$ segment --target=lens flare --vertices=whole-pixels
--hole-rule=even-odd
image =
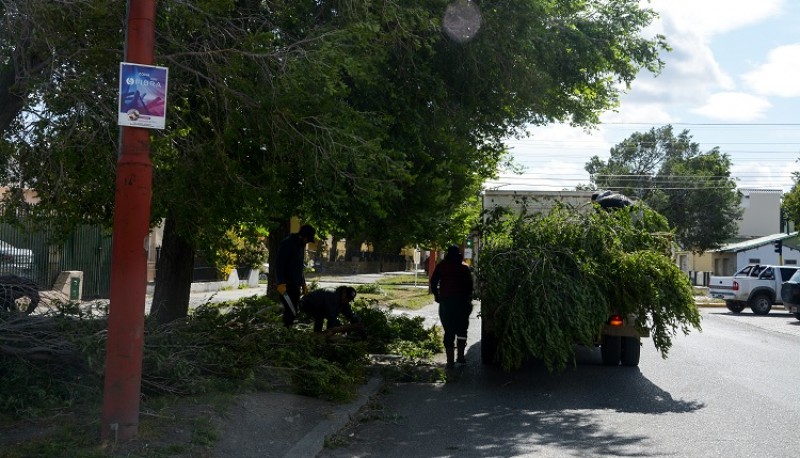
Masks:
[[[447,7],[445,13],[443,20],[443,28],[445,33],[454,41],[461,43],[467,42],[476,36],[480,28],[482,20],[481,14],[479,8],[475,4],[468,0],[456,0]]]

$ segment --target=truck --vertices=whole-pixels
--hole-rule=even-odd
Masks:
[[[765,315],[769,313],[773,305],[777,304],[782,305],[781,288],[784,282],[789,280],[798,270],[798,266],[749,264],[730,276],[710,276],[708,295],[713,298],[724,300],[727,308],[732,312],[737,314],[743,311],[745,307],[750,307],[754,315]]]
[[[635,327],[636,317],[632,315],[624,316],[612,311],[606,323],[598,335],[594,345],[600,347],[602,364],[609,366],[618,366],[635,367],[639,365],[641,349],[641,339],[649,336],[649,331],[645,328]],[[480,314],[481,322],[481,362],[488,365],[495,364],[498,341],[497,335],[490,317],[484,314]]]
[[[585,211],[595,208],[591,202],[597,198],[597,193],[590,191],[510,191],[486,190],[481,193],[484,218],[495,210],[503,209],[516,214],[521,212],[546,214],[558,203]],[[649,329],[636,325],[636,316],[631,314],[625,315],[614,309],[608,311],[608,319],[598,331],[594,345],[600,348],[602,364],[610,366],[623,366],[634,367],[639,365],[642,338],[649,337]],[[481,361],[485,364],[495,364],[498,350],[498,331],[490,313],[482,310],[479,316],[481,320]],[[481,242],[479,238],[475,261],[479,264]]]

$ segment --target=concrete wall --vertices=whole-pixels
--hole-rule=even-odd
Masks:
[[[488,210],[498,207],[504,207],[515,212],[520,212],[523,206],[527,206],[528,212],[530,213],[547,211],[552,208],[555,202],[559,202],[576,207],[589,207],[593,191],[509,191],[487,190],[482,193],[482,208]]]
[[[402,261],[364,261],[360,262],[340,261],[338,262],[322,262],[317,267],[317,273],[321,275],[349,275],[358,274],[403,271],[407,269],[406,262]]]
[[[738,236],[745,238],[751,238],[780,233],[782,231],[780,217],[780,210],[782,190],[762,190],[741,188],[742,195],[741,206],[744,211],[742,218],[739,221],[739,229]]]

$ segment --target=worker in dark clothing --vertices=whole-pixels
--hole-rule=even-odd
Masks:
[[[469,316],[472,310],[473,279],[469,267],[464,263],[458,246],[453,245],[448,248],[446,256],[435,268],[430,280],[430,289],[436,301],[439,305],[439,314],[444,330],[443,342],[446,351],[447,367],[451,368],[454,364],[454,342],[458,349],[457,363],[466,364],[464,353],[466,347]]]
[[[302,225],[297,233],[291,234],[280,242],[277,255],[276,276],[277,290],[283,305],[283,322],[286,327],[291,327],[296,319],[301,293],[306,294],[308,290],[304,275],[305,265],[304,261],[306,244],[315,241],[315,229],[309,225]]]
[[[335,290],[325,289],[318,289],[304,296],[301,302],[301,310],[311,316],[314,320],[314,332],[321,332],[323,327],[323,322],[327,320],[326,330],[332,333],[362,329],[360,321],[353,311],[350,304],[355,298],[357,293],[353,287],[345,286],[339,286]],[[344,315],[353,326],[344,328],[339,320],[340,314]]]

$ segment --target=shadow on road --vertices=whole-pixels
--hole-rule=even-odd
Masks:
[[[748,311],[743,311],[739,313],[734,313],[727,310],[721,310],[717,311],[707,312],[707,314],[712,315],[730,316],[741,317],[750,317],[754,319],[772,319],[779,318],[783,319],[788,318],[794,318],[793,314],[787,312],[772,310],[766,315],[758,315]]]
[[[340,450],[329,450],[320,456],[377,456],[390,457],[413,456],[455,456],[441,454],[447,452],[462,456],[479,457],[552,455],[554,449],[565,456],[635,456],[648,445],[651,429],[638,426],[639,422],[655,421],[658,414],[691,412],[704,408],[704,403],[676,399],[646,378],[638,368],[602,366],[598,348],[577,348],[577,365],[557,374],[550,374],[542,362],[530,361],[514,372],[504,372],[498,367],[479,364],[480,341],[470,347],[466,359],[471,363],[452,372],[446,384],[401,384],[390,388],[377,402],[383,406],[383,414],[376,416],[344,433],[350,436],[350,444]],[[652,416],[651,420],[635,420],[636,428],[617,427],[607,422],[606,411]]]
[[[703,403],[673,399],[669,393],[661,389],[645,377],[637,367],[610,367],[602,364],[599,349],[579,346],[576,350],[576,366],[569,366],[561,373],[549,373],[542,361],[528,361],[518,370],[505,372],[498,366],[483,365],[470,367],[475,384],[512,393],[533,396],[538,406],[557,410],[570,409],[608,409],[620,412],[650,414],[690,412],[705,407]],[[479,342],[469,349],[470,360],[479,361],[480,346]],[[455,384],[449,384],[444,389],[458,389]]]

